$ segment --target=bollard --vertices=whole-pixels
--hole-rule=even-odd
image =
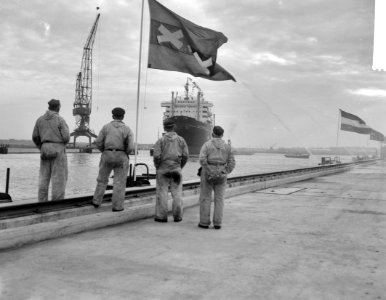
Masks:
[[[9,182],[10,172],[10,168],[7,168],[6,183],[6,188],[5,193],[1,193],[0,191],[0,203],[12,202],[12,198],[11,197],[8,193],[9,189]]]
[[[10,172],[10,168],[7,168],[6,181],[6,188],[5,193],[9,194],[8,193],[9,189],[9,182]]]

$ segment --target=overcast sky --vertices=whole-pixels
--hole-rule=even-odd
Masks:
[[[223,32],[229,39],[219,50],[217,62],[231,73],[237,81],[214,82],[200,78],[192,78],[203,89],[206,100],[213,102],[217,125],[224,126],[226,139],[230,138],[235,147],[305,146],[310,147],[322,147],[335,146],[337,138],[338,112],[342,109],[360,117],[372,128],[386,134],[386,72],[372,71],[374,20],[374,0],[239,0],[160,0],[159,2],[183,17],[199,25]],[[97,134],[103,125],[111,120],[111,109],[119,105],[127,110],[125,121],[135,132],[135,120],[139,57],[141,0],[85,0],[79,1],[57,0],[1,0],[0,19],[0,138],[30,139],[35,120],[47,110],[47,102],[53,97],[62,101],[61,115],[65,118],[71,130],[75,129],[75,119],[72,115],[76,75],[80,70],[83,47],[96,16],[96,6],[100,6],[101,17],[94,47],[93,107],[90,126]],[[170,99],[172,91],[182,91],[188,74],[150,69],[146,68],[149,19],[148,6],[145,0],[143,51],[142,60],[141,93],[138,142],[143,143],[155,142],[158,132],[162,132],[163,109],[159,103]],[[365,136],[341,131],[338,144],[346,146],[379,145]]]

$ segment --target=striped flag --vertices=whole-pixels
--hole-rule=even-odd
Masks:
[[[341,116],[341,125],[340,129],[344,131],[357,132],[355,133],[366,134],[370,134],[372,129],[368,126],[366,124],[363,120],[355,115],[346,112],[342,110],[340,110]]]
[[[148,68],[181,72],[190,74],[194,76],[217,81],[228,80],[232,80],[236,81],[232,75],[216,63],[217,55],[217,49],[223,44],[227,42],[226,36],[220,32],[199,26],[183,18],[154,0],[148,0],[151,20],[150,29],[148,64]]]

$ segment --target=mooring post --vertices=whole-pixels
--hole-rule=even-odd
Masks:
[[[9,188],[9,182],[10,172],[10,168],[7,168],[6,179],[6,188],[5,193],[8,194]]]

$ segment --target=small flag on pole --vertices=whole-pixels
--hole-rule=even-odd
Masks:
[[[151,18],[149,48],[148,67],[156,69],[182,72],[190,74],[194,76],[217,81],[228,80],[232,80],[236,81],[233,76],[218,64],[216,63],[217,55],[217,49],[223,44],[227,42],[226,36],[220,32],[199,26],[183,18],[154,0],[148,0]]]
[[[355,133],[366,134],[370,134],[371,130],[372,129],[368,126],[366,124],[363,120],[355,115],[346,112],[342,110],[340,110],[341,116],[341,125],[340,129],[344,131],[357,132]]]

